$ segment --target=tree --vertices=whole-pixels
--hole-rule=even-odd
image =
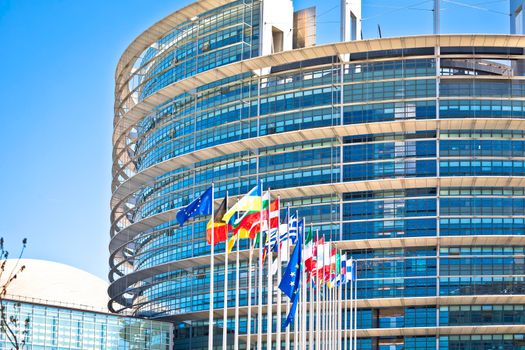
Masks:
[[[0,306],[0,333],[4,334],[6,338],[11,344],[13,349],[20,350],[25,347],[29,333],[30,320],[28,316],[22,323],[19,319],[21,304],[18,302],[11,303],[11,312],[8,308],[6,298],[10,284],[24,271],[25,265],[19,266],[22,256],[27,244],[27,238],[22,239],[22,248],[10,271],[6,271],[9,253],[4,246],[4,239],[0,238]]]

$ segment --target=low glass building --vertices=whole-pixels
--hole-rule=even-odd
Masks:
[[[131,311],[136,315],[175,322],[175,349],[207,349],[210,248],[205,239],[206,217],[179,228],[174,214],[214,182],[217,198],[244,194],[260,180],[282,197],[283,205],[298,211],[314,228],[358,260],[358,349],[525,349],[525,82],[523,66],[525,37],[518,35],[431,35],[350,41],[307,47],[295,47],[280,35],[290,28],[274,28],[272,24],[285,22],[271,19],[271,0],[206,1],[191,4],[149,28],[128,47],[117,66],[115,103],[110,260],[110,309],[118,312]],[[240,292],[241,328],[235,328],[232,317],[225,326],[217,315],[217,347],[224,326],[229,337],[241,339],[240,349],[246,348],[246,322],[256,328],[255,318],[247,321],[247,263],[243,260],[238,290],[233,267],[229,270],[228,305],[233,316],[235,294]],[[214,306],[219,314],[223,308],[224,270],[221,264],[215,270]],[[290,15],[283,0],[280,16]],[[217,245],[216,254],[224,254],[224,244]],[[251,305],[257,304],[257,293],[252,293]]]
[[[101,279],[85,271],[66,265],[49,261],[30,259],[9,259],[2,262],[2,274],[0,274],[0,286],[5,286],[12,276],[17,275],[8,285],[0,303],[3,312],[0,312],[0,349],[53,350],[93,349],[102,350],[146,350],[150,349],[163,350],[172,350],[173,325],[168,322],[142,319],[132,316],[128,313],[118,315],[110,313],[107,307],[108,298],[107,293],[108,283]],[[17,273],[24,266],[23,270]]]
[[[19,345],[25,340],[24,350],[45,350],[49,349],[70,350],[98,349],[109,350],[171,350],[172,327],[171,323],[148,320],[105,313],[33,303],[7,300],[4,304],[7,319],[15,316],[19,321],[19,327],[14,329]],[[5,332],[0,332],[0,349],[16,349],[13,343],[9,341]]]

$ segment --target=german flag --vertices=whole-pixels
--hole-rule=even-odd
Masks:
[[[223,242],[227,240],[228,236],[228,230],[230,229],[230,225],[229,225],[222,219],[227,211],[227,205],[228,199],[226,195],[222,202],[219,206],[215,213],[213,218],[208,223],[206,229],[206,235],[207,241],[211,246],[212,238],[212,230],[214,235],[214,239],[213,241],[214,245],[218,244],[219,242]],[[211,229],[213,224],[213,230]]]

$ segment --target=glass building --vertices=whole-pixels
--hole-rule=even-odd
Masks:
[[[191,4],[157,23],[138,37],[123,54],[116,71],[110,259],[110,309],[117,312],[130,311],[139,316],[170,321],[175,324],[174,349],[207,349],[209,294],[209,248],[205,238],[206,217],[179,228],[174,214],[214,182],[217,197],[243,195],[259,180],[280,194],[283,204],[298,212],[314,228],[358,260],[358,349],[430,349],[525,349],[525,65],[525,37],[517,35],[435,35],[350,41],[301,48],[291,42],[293,9],[280,0],[282,11],[269,11],[275,0],[204,0]],[[236,292],[240,292],[241,328],[235,329],[232,317],[225,326],[217,316],[217,338],[226,326],[228,336],[240,338],[242,350],[246,347],[247,263],[242,261],[238,291],[233,267],[229,270],[228,307],[233,309]],[[224,270],[221,263],[215,269],[214,307],[220,312],[223,306]],[[351,39],[356,25],[350,25],[346,38]],[[218,244],[215,253],[224,255],[224,244]],[[252,293],[251,305],[257,304],[257,293]],[[271,16],[289,16],[288,22]],[[252,331],[258,325],[252,318]]]
[[[170,350],[172,327],[170,323],[104,313],[32,303],[8,300],[2,303],[6,311],[6,319],[14,317],[19,320],[19,326],[12,329],[18,337],[19,346],[25,339],[25,345],[20,349],[35,350],[74,350],[96,349],[111,350]],[[6,332],[2,331],[0,335],[0,349],[17,349],[7,338]]]

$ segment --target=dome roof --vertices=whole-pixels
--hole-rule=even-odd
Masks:
[[[26,259],[21,259],[17,268],[25,266],[24,271],[18,275],[8,288],[7,295],[9,299],[54,305],[108,312],[107,305],[109,299],[107,292],[109,283],[85,271],[63,264],[44,260]],[[2,284],[7,280],[8,276],[15,266],[16,259],[8,259],[6,265],[5,272],[0,280]]]

